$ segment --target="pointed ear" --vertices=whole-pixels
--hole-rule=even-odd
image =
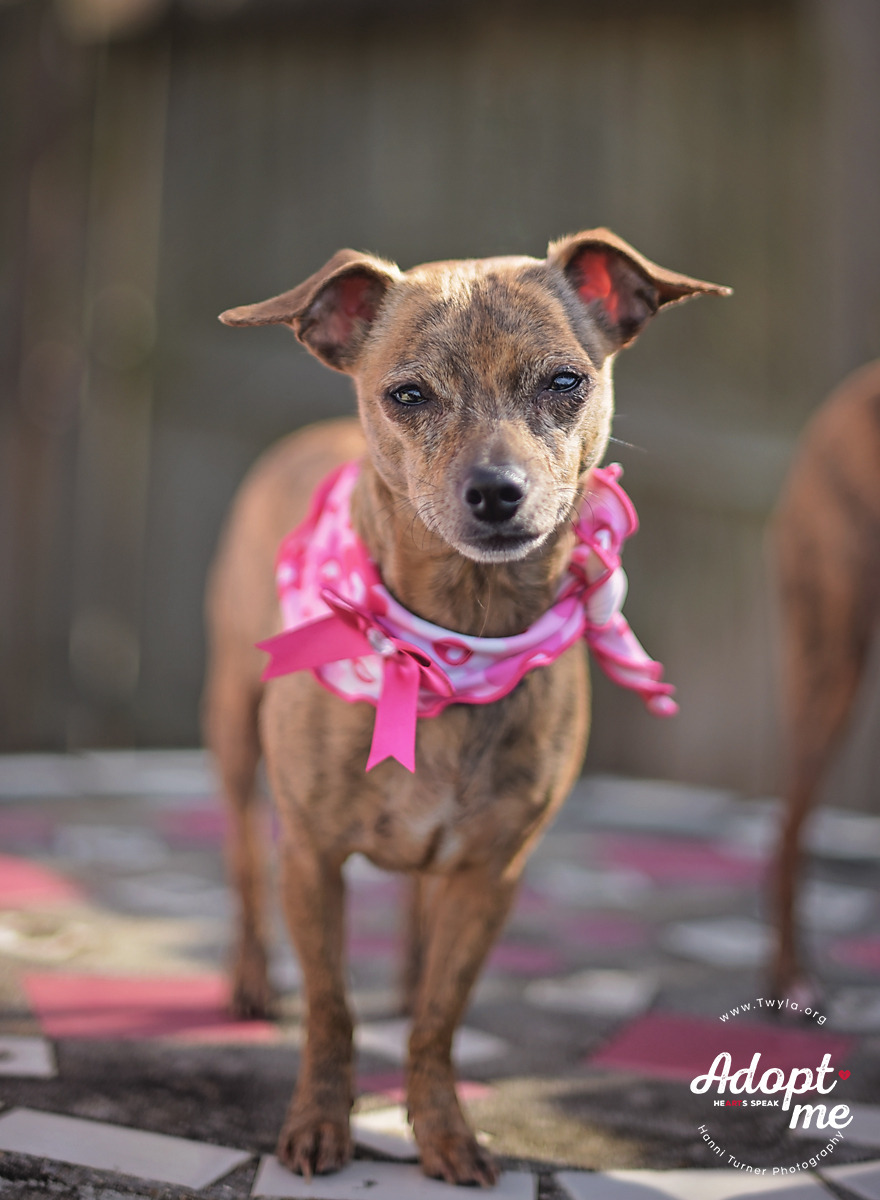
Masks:
[[[258,304],[231,309],[221,314],[219,319],[229,326],[285,324],[291,327],[300,341],[325,364],[341,371],[351,370],[383,302],[389,286],[401,277],[399,269],[393,264],[350,250],[340,250],[320,270],[296,288]]]
[[[647,322],[662,307],[678,303],[700,294],[731,295],[732,289],[695,279],[664,269],[645,258],[624,241],[607,229],[600,228],[579,233],[551,244],[548,249],[548,261],[561,269],[580,300],[586,306],[617,349],[632,343]]]

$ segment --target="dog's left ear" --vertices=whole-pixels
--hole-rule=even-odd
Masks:
[[[669,271],[648,260],[610,230],[599,228],[580,233],[553,243],[548,248],[548,262],[560,268],[582,303],[586,305],[616,350],[626,346],[635,339],[649,319],[663,307],[681,302],[700,294],[731,295],[732,289]]]
[[[390,285],[400,278],[399,270],[395,265],[352,250],[340,250],[317,272],[296,288],[260,303],[227,310],[219,318],[224,324],[235,326],[285,324],[292,328],[299,340],[317,357],[327,365],[344,372],[352,369],[372,325],[378,314]]]

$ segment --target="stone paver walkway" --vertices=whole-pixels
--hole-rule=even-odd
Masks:
[[[762,891],[779,810],[773,801],[747,802],[727,793],[672,784],[594,777],[583,780],[529,864],[518,906],[483,975],[456,1046],[462,1098],[481,1136],[499,1157],[515,1190],[530,1172],[541,1198],[645,1200],[661,1196],[728,1197],[786,1185],[791,1200],[803,1195],[880,1196],[880,1167],[850,1169],[880,1157],[880,819],[831,809],[817,815],[803,916],[812,958],[825,992],[814,1013],[771,1012],[763,972],[770,942]],[[114,1128],[218,1147],[247,1157],[211,1182],[199,1177],[200,1194],[237,1200],[250,1194],[256,1177],[273,1179],[270,1154],[296,1074],[301,1033],[297,964],[277,917],[273,974],[284,999],[278,1022],[235,1023],[227,1017],[224,971],[232,907],[222,867],[223,816],[206,759],[199,751],[0,758],[0,1195],[88,1197],[190,1195],[168,1172],[149,1175],[58,1146],[58,1161],[41,1158],[40,1114],[63,1115]],[[398,1017],[396,988],[402,891],[400,881],[356,857],[348,863],[350,984],[358,1021],[358,1163],[390,1164],[365,1186],[375,1200],[390,1200],[414,1152],[401,1106],[406,1026]],[[832,1103],[852,1105],[853,1120],[828,1152],[831,1130],[789,1130],[789,1114],[771,1105],[718,1105],[715,1091],[694,1095],[687,1084],[725,1050],[742,1069],[760,1052],[760,1070],[814,1068],[827,1052],[837,1080]],[[345,1180],[287,1194],[348,1198]],[[31,1142],[13,1140],[26,1125]]]

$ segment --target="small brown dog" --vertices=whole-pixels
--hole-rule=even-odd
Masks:
[[[880,362],[875,362],[851,375],[823,405],[804,433],[779,504],[772,531],[783,622],[783,668],[784,702],[790,761],[785,815],[776,873],[779,938],[773,981],[778,997],[812,989],[801,973],[796,943],[795,910],[802,826],[811,809],[819,785],[846,726],[861,681],[871,641],[880,620]]]
[[[522,632],[551,606],[574,544],[572,527],[589,473],[605,453],[613,414],[612,361],[660,308],[702,293],[727,294],[725,289],[659,268],[607,230],[597,229],[556,242],[545,260],[514,257],[428,264],[405,272],[374,257],[342,250],[305,283],[282,296],[222,314],[227,325],[287,324],[318,359],[354,378],[361,419],[320,424],[281,442],[256,465],[236,501],[213,569],[208,602],[211,647],[206,699],[206,736],[217,758],[232,816],[229,862],[241,896],[241,922],[234,981],[234,1007],[240,1015],[261,1013],[270,1002],[263,937],[261,856],[253,800],[255,770],[263,750],[280,819],[284,907],[304,975],[308,1017],[301,1073],[277,1148],[282,1162],[306,1175],[337,1170],[351,1157],[352,1022],[345,999],[343,862],[354,852],[418,880],[423,948],[409,1048],[408,1105],[425,1173],[454,1183],[491,1185],[497,1176],[490,1156],[478,1145],[458,1105],[450,1057],[452,1038],[482,963],[508,912],[529,850],[566,796],[582,763],[590,719],[585,647],[579,641],[548,666],[530,671],[505,698],[486,704],[455,704],[419,724],[414,775],[392,759],[364,772],[376,712],[368,702],[346,703],[304,671],[260,684],[265,657],[254,645],[281,627],[273,566],[280,540],[303,519],[313,490],[332,467],[364,456],[351,504],[351,522],[395,599],[421,618],[462,634],[505,638]]]

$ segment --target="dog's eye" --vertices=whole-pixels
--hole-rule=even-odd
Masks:
[[[581,377],[573,372],[567,371],[562,371],[554,375],[548,386],[548,390],[559,392],[568,392],[573,390],[581,381]]]
[[[406,405],[418,405],[424,403],[427,398],[416,385],[406,385],[391,392],[391,396],[399,403]]]

